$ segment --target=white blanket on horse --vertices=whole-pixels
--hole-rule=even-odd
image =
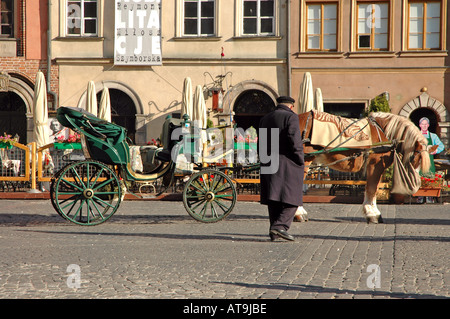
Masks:
[[[335,147],[358,148],[372,146],[372,141],[370,127],[367,119],[353,119],[337,116],[327,113],[314,111],[313,123],[311,137],[311,144],[330,148]]]

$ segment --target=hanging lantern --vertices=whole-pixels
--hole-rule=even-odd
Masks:
[[[213,97],[212,104],[212,108],[214,111],[221,112],[223,111],[223,89],[217,88],[219,89],[213,89],[212,92],[212,99]]]

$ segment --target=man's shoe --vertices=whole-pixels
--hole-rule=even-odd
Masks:
[[[269,233],[269,234],[271,241],[274,241],[279,238],[279,236],[271,233]]]
[[[274,230],[270,230],[270,236],[272,241],[273,241],[277,238],[281,238],[289,241],[293,241],[296,239],[291,235],[286,232],[288,231],[282,230],[272,229]]]

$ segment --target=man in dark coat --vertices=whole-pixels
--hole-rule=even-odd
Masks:
[[[291,225],[298,206],[303,206],[304,155],[298,115],[293,110],[295,100],[290,97],[282,96],[277,99],[278,104],[276,109],[262,118],[260,122],[259,145],[261,168],[261,203],[268,206],[270,225],[269,235],[272,241],[278,238],[293,241],[294,237],[287,232]],[[264,134],[264,129],[267,134]]]

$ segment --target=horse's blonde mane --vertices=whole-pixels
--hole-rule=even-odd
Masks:
[[[405,117],[389,113],[379,112],[375,112],[370,114],[371,117],[385,119],[387,123],[384,129],[385,136],[391,140],[396,140],[400,142],[400,151],[403,155],[403,162],[409,161],[415,149],[416,142],[418,142],[424,146],[426,151],[426,146],[428,142],[416,125],[407,118]],[[430,163],[429,160],[428,152],[424,152],[422,159],[422,171],[428,171]]]

